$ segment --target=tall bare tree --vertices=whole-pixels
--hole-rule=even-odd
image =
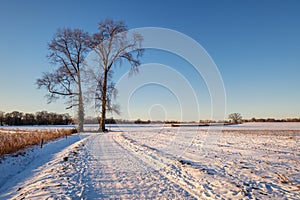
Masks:
[[[87,91],[86,93],[88,96],[89,101],[93,103],[92,106],[94,103],[94,109],[99,110],[103,109],[102,108],[102,104],[105,96],[103,96],[104,92],[103,91],[104,75],[102,72],[102,70],[96,69],[95,70],[94,66],[88,70],[85,71],[85,82],[87,87]],[[116,99],[118,91],[115,87],[115,84],[112,80],[112,72],[111,70],[108,74],[107,81],[106,110],[109,112],[113,113],[120,114],[119,104],[113,104],[113,100]]]
[[[83,131],[84,111],[83,99],[82,82],[81,77],[82,71],[84,64],[84,59],[87,54],[89,50],[88,46],[90,39],[89,34],[80,29],[75,29],[66,28],[62,29],[58,29],[52,40],[48,45],[49,53],[48,57],[51,63],[57,68],[52,72],[48,72],[44,73],[42,77],[36,80],[36,82],[39,88],[46,88],[50,94],[46,95],[49,103],[56,99],[60,97],[67,98],[67,103],[69,106],[67,109],[77,106],[78,108],[78,131]]]
[[[97,84],[95,95],[95,107],[99,109],[99,108],[102,109],[102,105],[104,101],[106,104],[106,110],[109,112],[113,113],[120,114],[120,109],[118,104],[114,104],[113,101],[117,96],[118,91],[117,90],[115,87],[115,83],[111,80],[112,76],[110,72],[107,79],[107,87],[106,96],[103,94],[105,94],[103,90],[104,90],[103,83],[104,83],[103,79],[104,80],[102,76],[98,79]]]
[[[110,108],[114,108],[107,105],[110,99],[109,92],[110,88],[109,79],[110,74],[113,70],[112,69],[115,64],[119,64],[121,65],[123,61],[127,61],[130,65],[132,71],[137,71],[137,68],[140,64],[140,59],[143,51],[141,45],[143,39],[141,35],[136,33],[129,35],[127,26],[121,21],[114,21],[110,19],[103,20],[99,23],[98,32],[93,35],[91,41],[90,46],[97,55],[98,59],[98,65],[101,71],[101,75],[97,83],[99,87],[97,91],[101,93],[97,96],[101,99],[101,114],[99,122],[100,126],[99,128],[102,132],[106,130],[105,125],[106,115],[106,111]]]

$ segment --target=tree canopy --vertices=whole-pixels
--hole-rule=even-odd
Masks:
[[[96,109],[100,109],[100,113],[99,122],[101,131],[105,131],[106,111],[115,112],[119,113],[119,108],[117,104],[112,104],[112,99],[116,97],[117,92],[112,81],[113,66],[117,64],[122,65],[123,62],[128,62],[131,67],[131,71],[137,71],[143,51],[141,46],[142,40],[142,35],[135,33],[129,35],[128,29],[124,22],[120,21],[115,21],[107,19],[98,23],[98,31],[92,35],[80,29],[72,29],[68,28],[58,29],[48,46],[49,51],[48,58],[53,67],[52,72],[45,72],[36,82],[39,88],[45,88],[49,92],[46,96],[49,103],[60,97],[67,98],[68,109],[77,106],[78,112],[78,131],[83,131],[84,115],[84,93],[83,82],[87,81],[92,84],[94,89],[87,91],[93,93]],[[97,64],[88,69],[85,66],[85,58],[89,52],[95,52],[97,56]],[[89,78],[83,80],[83,73],[88,74]]]

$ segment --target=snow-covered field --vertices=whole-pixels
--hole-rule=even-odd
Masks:
[[[7,156],[0,162],[0,199],[300,199],[300,123],[248,123],[242,125],[221,127],[173,127],[157,125],[142,126],[130,125],[110,126],[111,132],[107,133],[89,133],[81,134],[49,143],[41,149],[37,147],[28,149],[23,155],[16,156]]]

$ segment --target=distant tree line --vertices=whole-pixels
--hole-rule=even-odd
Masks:
[[[228,120],[199,120],[198,122],[194,121],[184,121],[168,120],[162,121],[158,120],[154,121],[137,119],[138,120],[127,120],[121,119],[107,118],[106,120],[106,124],[171,124],[190,123],[195,123],[206,124],[217,123],[232,124],[230,123],[237,124],[251,122],[300,122],[300,118],[291,118],[283,119],[265,118],[261,118],[255,119],[257,118],[247,119],[242,119],[241,115],[237,113],[233,113],[229,115]],[[84,121],[85,124],[98,124],[99,122],[99,117],[87,117]]]
[[[149,124],[152,122],[149,120],[145,120],[145,121],[140,119],[136,119],[138,120],[134,121],[135,124]]]
[[[84,124],[99,124],[100,117],[86,117],[84,120]],[[118,123],[117,120],[116,120],[112,118],[106,118],[105,121],[106,124],[116,124]]]
[[[132,120],[117,119],[111,118],[106,118],[105,120],[105,124],[134,124],[132,123],[141,124],[143,122],[151,123],[151,121],[150,120],[146,121],[143,121],[139,119],[134,121]],[[84,120],[84,124],[99,124],[100,117],[86,117]]]
[[[29,125],[68,125],[72,123],[73,122],[72,117],[68,114],[59,114],[51,112],[44,111],[36,112],[35,114],[31,113],[25,113],[17,111],[14,111],[9,113],[5,113],[1,111],[0,112],[0,126],[6,125],[10,126]]]
[[[148,120],[143,120],[139,119],[135,120],[117,119],[111,118],[106,118],[105,123],[108,124],[166,124],[181,123],[178,121],[173,120],[169,121],[162,121],[158,120],[154,121]],[[98,124],[100,119],[99,117],[86,117],[84,121],[84,124]]]
[[[245,119],[242,121],[247,122],[300,122],[300,118],[291,118],[283,119],[267,118],[259,118],[257,119],[253,117],[254,118],[249,119]]]

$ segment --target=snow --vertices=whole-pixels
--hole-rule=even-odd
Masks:
[[[154,199],[295,199],[300,199],[300,149],[299,145],[300,135],[300,123],[247,123],[240,125],[221,127],[174,127],[158,125],[128,125],[110,126],[110,133],[89,133],[81,134],[49,143],[42,148],[35,147],[27,150],[25,155],[19,155],[18,157],[8,156],[0,164],[0,199],[7,199]]]
[[[239,129],[245,129],[249,130],[249,129],[253,130],[257,129],[255,130],[300,130],[300,123],[298,122],[254,122],[250,123],[247,123],[236,125],[226,127],[226,129],[236,128]]]
[[[23,151],[17,153],[11,156],[4,156],[0,161],[0,197],[1,199],[5,199],[15,192],[12,189],[16,191],[23,187],[18,185],[35,174],[35,172],[45,168],[49,165],[49,162],[55,158],[56,154],[60,153],[62,150],[86,137],[86,135],[80,135],[74,135],[54,141],[46,143],[41,149],[39,146],[30,147]]]

